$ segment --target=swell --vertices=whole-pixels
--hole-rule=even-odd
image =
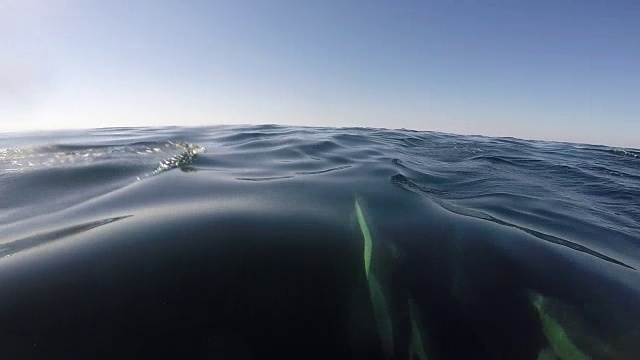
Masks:
[[[265,125],[261,126],[227,126],[200,128],[124,128],[98,129],[66,135],[56,133],[57,144],[12,147],[0,150],[0,222],[5,224],[75,205],[148,177],[176,169],[186,172],[199,172],[198,176],[252,182],[284,181],[299,177],[311,186],[317,179],[337,179],[336,184],[380,178],[387,184],[390,175],[394,184],[427,195],[452,209],[469,215],[467,209],[478,211],[473,216],[534,232],[542,238],[553,232],[555,242],[597,256],[593,246],[619,251],[627,245],[639,248],[638,229],[640,225],[640,169],[637,165],[638,150],[585,145],[477,136],[462,136],[433,132],[356,128],[310,128]],[[47,138],[39,135],[37,142],[42,143]],[[21,143],[15,138],[6,144]]]
[[[506,192],[549,202],[548,208],[561,217],[567,212],[575,216],[567,220],[591,219],[594,226],[616,231],[636,240],[640,223],[640,209],[632,205],[640,200],[640,168],[633,166],[633,161],[623,161],[611,155],[612,149],[605,149],[608,156],[593,157],[591,147],[585,149],[573,144],[530,142],[522,142],[515,148],[502,146],[503,140],[487,139],[481,143],[467,143],[464,148],[456,136],[453,144],[439,143],[429,146],[426,142],[419,148],[403,148],[400,155],[393,162],[399,172],[421,185],[421,190],[447,201],[460,200],[477,201],[483,196]],[[496,206],[504,209],[515,208],[527,213],[532,203],[527,200],[517,204],[495,202]]]
[[[522,226],[505,221],[480,211],[474,209],[457,206],[442,200],[434,196],[430,196],[431,200],[447,210],[457,214],[493,222],[505,226],[512,227],[527,233],[545,241],[567,247],[573,250],[593,256],[611,263],[619,265],[634,270],[638,269],[625,263],[580,244]],[[399,173],[391,178],[392,183],[404,189],[415,193],[435,195],[435,193],[429,189],[420,186],[414,183]]]
[[[124,187],[138,180],[177,168],[188,171],[198,155],[205,151],[204,147],[180,141],[169,140],[160,142],[134,142],[124,145],[51,145],[0,150],[0,178],[2,189],[0,193],[0,224],[9,224],[71,207]]]

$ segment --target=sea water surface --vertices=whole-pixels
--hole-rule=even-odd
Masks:
[[[269,125],[192,128],[118,128],[0,135],[0,358],[152,357],[166,355],[190,358],[260,359],[267,356],[328,359],[640,359],[640,150],[589,145],[397,130],[354,128],[308,128]]]

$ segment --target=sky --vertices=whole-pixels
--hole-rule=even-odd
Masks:
[[[540,0],[485,1],[271,0],[267,1],[241,0],[177,1],[147,0],[0,0],[0,132],[121,126],[194,126],[228,124],[279,124],[309,126],[349,126],[421,130],[577,142],[640,148],[640,1]]]

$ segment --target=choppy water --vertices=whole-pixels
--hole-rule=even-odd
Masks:
[[[199,128],[129,128],[0,135],[0,356],[37,357],[153,356],[170,354],[199,358],[263,358],[267,355],[301,358],[530,359],[580,358],[639,359],[640,349],[640,150],[502,138],[460,136],[429,132],[265,126]]]

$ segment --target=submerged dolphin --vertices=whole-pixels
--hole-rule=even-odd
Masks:
[[[414,300],[409,296],[407,291],[390,282],[390,271],[393,271],[393,263],[399,256],[399,251],[390,244],[377,243],[372,238],[370,229],[357,198],[355,204],[356,217],[363,237],[364,245],[363,257],[365,274],[368,285],[371,304],[378,334],[385,355],[390,358],[394,358],[398,354],[403,354],[404,350],[398,349],[397,338],[401,337],[401,333],[409,333],[407,355],[411,359],[427,360],[427,353],[425,348],[424,333],[420,324],[419,310]],[[408,321],[403,321],[408,317]]]
[[[527,294],[540,319],[543,332],[549,344],[548,348],[543,349],[538,357],[539,360],[557,359],[566,360],[605,359],[614,359],[618,358],[612,347],[605,341],[601,337],[597,330],[572,306],[552,297],[547,297],[528,289]]]

